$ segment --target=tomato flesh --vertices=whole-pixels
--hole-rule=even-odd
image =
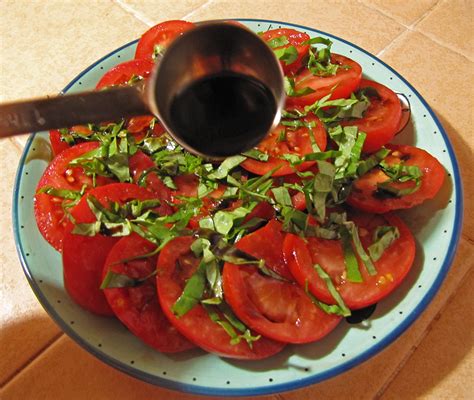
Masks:
[[[421,183],[419,189],[412,193],[399,197],[393,196],[381,195],[376,184],[388,181],[388,177],[383,171],[378,168],[373,169],[354,182],[351,193],[347,201],[348,204],[363,211],[377,213],[386,213],[394,210],[410,208],[420,204],[436,195],[442,187],[446,173],[443,167],[437,159],[424,150],[412,146],[404,145],[389,145],[385,146],[393,151],[384,161],[390,165],[396,165],[402,163],[407,166],[418,166],[422,172]],[[400,183],[392,183],[391,185],[399,189],[405,189],[413,187],[416,184],[412,181]]]
[[[306,68],[295,76],[295,90],[301,90],[308,87],[314,90],[314,92],[301,96],[288,96],[286,102],[286,107],[291,108],[297,106],[311,105],[316,101],[330,94],[330,99],[347,98],[359,85],[362,75],[362,68],[357,62],[347,57],[333,53],[331,56],[331,63],[340,65],[335,75],[329,76],[314,76],[309,69]]]
[[[307,343],[321,339],[336,327],[341,318],[324,312],[312,302],[302,287],[291,281],[284,281],[261,275],[255,266],[243,265],[237,265],[226,263],[224,267],[223,278],[223,286],[226,300],[239,318],[248,326],[264,336],[276,340],[289,343]],[[244,237],[237,243],[236,247],[255,257],[264,259],[267,267],[275,271],[282,271],[281,264],[288,268],[285,262],[282,249],[284,237],[281,231],[281,224],[275,221],[270,221],[267,226]]]
[[[236,344],[231,344],[229,335],[218,325],[212,321],[203,306],[198,304],[178,319],[172,310],[173,305],[182,293],[185,281],[190,277],[197,268],[198,260],[191,255],[190,246],[195,239],[191,237],[178,237],[169,242],[162,250],[159,256],[158,263],[157,289],[160,303],[164,312],[170,321],[178,330],[184,336],[205,350],[223,357],[242,359],[262,359],[277,353],[282,350],[285,344],[262,337],[253,343],[252,348],[243,340]]]
[[[288,64],[280,59],[280,63],[285,74],[295,73],[301,66],[303,59],[307,56],[310,44],[306,42],[311,38],[307,34],[293,29],[285,28],[281,28],[279,29],[269,30],[263,33],[261,37],[264,41],[268,42],[274,39],[283,37],[284,36],[287,38],[288,44],[280,46],[274,47],[274,50],[288,48],[293,45],[297,52],[297,58],[292,63]]]
[[[367,134],[363,147],[363,152],[375,152],[388,143],[395,135],[399,129],[402,112],[401,104],[396,94],[389,88],[379,83],[370,80],[362,79],[358,89],[371,88],[376,90],[378,96],[371,96],[367,94],[370,101],[370,105],[361,119],[353,119],[340,123],[344,126],[357,126],[359,130]]]
[[[152,60],[155,50],[155,46],[161,46],[165,48],[168,47],[175,38],[181,35],[185,32],[195,27],[194,23],[178,20],[171,20],[155,25],[144,33],[141,37],[138,43],[135,55],[135,59],[139,59]]]
[[[283,250],[290,269],[296,280],[303,286],[308,281],[308,290],[318,299],[328,304],[335,304],[335,300],[329,292],[325,283],[319,276],[313,266],[318,263],[331,278],[337,290],[347,306],[351,309],[360,309],[376,303],[388,295],[401,283],[408,273],[413,263],[415,254],[415,243],[413,235],[401,219],[393,215],[376,216],[364,214],[353,215],[353,220],[359,228],[359,234],[362,244],[365,249],[371,244],[374,230],[379,226],[394,226],[398,228],[400,236],[390,247],[385,250],[381,258],[373,263],[378,273],[373,276],[369,275],[361,260],[358,260],[360,270],[363,280],[362,284],[347,281],[343,250],[340,240],[330,240],[318,238],[307,238],[307,243],[298,236],[289,234],[285,239]]]
[[[246,170],[258,175],[263,175],[275,169],[272,176],[280,176],[292,174],[295,170],[302,171],[307,169],[316,163],[313,161],[308,161],[294,167],[291,166],[289,162],[281,158],[282,155],[290,153],[302,156],[313,152],[311,141],[310,132],[307,127],[301,127],[294,130],[289,129],[280,123],[257,147],[258,150],[269,155],[269,159],[265,162],[256,160],[248,157],[241,165]],[[308,123],[313,123],[316,125],[312,129],[316,143],[321,151],[325,150],[327,143],[327,137],[325,129],[319,119],[313,116],[307,116],[303,120]],[[284,136],[282,132],[284,132],[285,140],[280,141],[280,135]]]
[[[194,345],[184,338],[169,322],[163,313],[159,304],[156,291],[156,278],[152,276],[143,283],[135,287],[113,288],[104,289],[104,293],[108,303],[117,317],[133,334],[158,351],[170,353],[178,352],[192,348]],[[122,260],[144,255],[152,252],[156,249],[155,245],[134,233],[131,235],[120,239],[108,254],[104,267],[103,274],[104,279],[108,271],[129,276],[134,279],[139,279],[148,276],[156,269],[157,255],[148,258],[122,262]]]
[[[126,85],[133,76],[139,76],[146,79],[150,74],[154,67],[154,62],[150,60],[143,60],[132,60],[124,62],[113,67],[103,75],[103,76],[96,85],[96,91],[108,87],[122,85]]]
[[[37,191],[42,188],[47,186],[55,188],[76,191],[80,191],[84,185],[88,188],[92,187],[92,179],[86,175],[81,167],[70,167],[69,163],[73,160],[82,155],[97,148],[99,144],[96,142],[86,142],[66,149],[57,156],[53,160],[45,170],[37,186]],[[56,250],[61,251],[62,247],[63,238],[67,221],[63,206],[63,199],[44,193],[36,193],[34,200],[34,211],[37,225],[42,235]],[[111,181],[106,178],[98,177],[96,184],[101,185]],[[64,204],[70,203],[70,200],[65,200]]]
[[[99,234],[92,236],[85,236],[72,233],[73,225],[69,223],[64,239],[62,256],[63,260],[64,284],[66,289],[75,302],[87,310],[100,315],[113,315],[113,314],[100,287],[102,280],[102,272],[108,253],[121,238]],[[156,198],[154,194],[147,190],[133,184],[121,183],[116,183],[96,188],[87,193],[75,207],[71,210],[71,214],[77,224],[84,223],[91,223],[96,221],[96,217],[90,209],[87,200],[87,196],[94,196],[103,206],[107,207],[110,201],[122,204],[134,199],[144,200]]]

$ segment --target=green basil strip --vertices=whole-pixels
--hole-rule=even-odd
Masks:
[[[226,177],[232,169],[236,167],[242,163],[246,158],[245,156],[237,155],[235,156],[229,157],[224,160],[219,166],[217,170],[209,174],[208,177],[210,179],[222,179]]]
[[[75,200],[82,197],[83,193],[82,191],[76,191],[64,189],[60,189],[49,186],[43,186],[37,191],[38,195],[40,193],[44,193],[52,196],[70,200]]]
[[[362,161],[361,160],[357,168],[357,175],[360,177],[364,175],[376,166],[384,159],[390,154],[391,150],[384,148],[382,148],[374,154]]]
[[[347,310],[342,309],[339,305],[329,305],[320,301],[309,291],[308,286],[308,280],[305,280],[305,284],[304,289],[306,294],[311,300],[313,304],[314,304],[326,313],[329,314],[339,315],[345,317],[350,316],[351,314],[349,309],[349,314],[347,314]]]
[[[132,278],[124,274],[117,273],[110,270],[109,269],[101,284],[99,289],[120,288],[131,287],[135,287],[140,285],[150,278],[157,274],[157,270],[155,270],[148,275],[144,277],[140,278]],[[127,261],[119,261],[122,263]]]
[[[331,150],[323,152],[317,152],[306,154],[304,157],[304,161],[322,161],[340,156],[342,153],[341,151]]]
[[[271,189],[277,203],[283,206],[292,206],[292,202],[291,197],[287,188],[281,186]]]
[[[293,97],[300,97],[314,92],[315,90],[309,87],[306,87],[296,91],[294,79],[286,76],[284,78],[284,88],[287,95]]]
[[[197,269],[192,276],[188,279],[180,296],[172,306],[172,311],[178,318],[184,315],[200,302],[204,294],[206,285],[206,277],[205,273],[206,267],[206,262],[201,261]]]
[[[351,235],[354,246],[358,254],[365,266],[369,275],[373,276],[377,274],[377,272],[371,258],[367,254],[363,247],[358,234],[358,230],[356,225],[352,222],[349,221],[344,224],[347,227],[348,231]]]
[[[283,48],[273,49],[273,51],[278,59],[283,62],[287,65],[289,65],[296,61],[298,57],[298,52],[295,46],[290,45],[290,46]]]
[[[341,314],[346,317],[351,315],[351,311],[345,304],[341,296],[335,287],[330,277],[327,273],[319,264],[315,264],[313,267],[317,272],[319,277],[323,280],[327,287],[329,292],[336,302],[340,309]]]
[[[266,162],[268,161],[269,157],[269,155],[260,151],[260,150],[254,148],[242,153],[243,156],[254,159],[259,161]]]
[[[376,261],[380,259],[386,249],[390,247],[400,236],[399,231],[397,227],[389,226],[378,226],[374,233],[374,242],[368,247],[368,251],[370,256],[373,261]]]
[[[289,42],[287,36],[283,35],[282,36],[276,37],[272,39],[267,41],[268,46],[273,49],[279,47],[289,44]]]
[[[340,229],[340,233],[345,263],[347,280],[351,282],[360,283],[364,281],[360,272],[357,258],[352,247],[351,238],[350,232],[344,227]]]

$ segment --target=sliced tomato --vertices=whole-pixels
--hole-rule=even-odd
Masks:
[[[81,167],[70,167],[69,163],[73,160],[84,154],[97,148],[99,142],[86,142],[63,150],[49,165],[44,172],[37,186],[37,191],[42,188],[47,186],[57,189],[63,189],[79,192],[84,185],[90,189],[93,185],[92,179],[86,175]],[[64,233],[67,222],[67,218],[63,207],[72,201],[44,193],[36,193],[34,200],[34,212],[38,228],[43,236],[56,250],[61,251]],[[109,178],[97,177],[96,185],[101,185],[112,182]]]
[[[140,59],[153,60],[154,58],[155,46],[161,46],[165,48],[168,47],[175,38],[181,35],[185,32],[195,27],[194,23],[178,20],[172,20],[170,21],[163,22],[154,26],[145,32],[141,37],[138,43],[135,55],[135,59]]]
[[[140,181],[143,173],[151,169],[156,168],[156,165],[152,159],[144,153],[138,150],[129,160],[129,166],[130,172],[133,182],[142,186],[154,193],[163,202],[157,210],[163,215],[167,215],[172,214],[172,209],[169,203],[171,200],[171,190],[167,188],[155,172],[151,172],[147,174],[143,182]]]
[[[283,348],[285,344],[262,337],[253,343],[252,349],[244,340],[237,344],[230,344],[231,338],[222,327],[211,320],[207,312],[201,304],[197,304],[189,312],[178,318],[172,311],[173,305],[182,293],[186,280],[192,276],[198,265],[199,261],[190,250],[190,246],[195,239],[191,237],[178,237],[169,242],[160,253],[157,266],[158,270],[157,287],[160,304],[165,314],[173,325],[188,339],[207,351],[225,357],[243,359],[262,359],[277,353]]]
[[[392,139],[398,131],[402,114],[402,108],[399,100],[396,94],[389,88],[379,83],[362,78],[358,90],[369,88],[375,89],[377,95],[371,95],[369,91],[366,94],[371,102],[362,119],[353,119],[340,123],[344,126],[357,126],[359,130],[365,132],[367,135],[363,148],[363,152],[374,152],[378,150]]]
[[[56,156],[64,150],[72,146],[62,139],[62,136],[59,130],[50,130],[49,135],[53,156]],[[74,132],[79,133],[86,136],[93,132],[90,129],[82,125],[77,125],[79,126],[74,126],[69,129],[70,132]]]
[[[64,283],[66,289],[74,301],[85,309],[100,315],[114,315],[108,304],[102,290],[99,289],[102,279],[102,272],[108,253],[120,238],[98,234],[94,236],[85,236],[72,233],[73,225],[69,222],[64,238],[62,256],[63,261]],[[94,196],[103,206],[108,207],[110,202],[116,202],[123,204],[134,199],[143,200],[157,198],[154,194],[149,191],[134,184],[122,183],[116,183],[96,188],[88,192],[75,207],[71,210],[71,214],[76,224],[87,223],[92,223],[96,221],[96,217],[89,207],[87,200],[87,196]]]
[[[313,152],[312,148],[310,132],[307,127],[300,127],[294,130],[290,129],[286,126],[279,124],[257,147],[258,150],[270,156],[266,162],[248,158],[240,165],[248,171],[258,175],[263,175],[277,168],[278,168],[271,176],[280,176],[292,174],[295,170],[302,171],[315,164],[314,160],[306,162],[292,168],[289,162],[281,158],[285,154],[294,154],[302,156]],[[327,135],[322,123],[316,116],[308,116],[303,118],[303,121],[307,123],[314,123],[315,125],[312,130],[316,142],[321,151],[325,150],[327,142]]]
[[[444,169],[437,159],[424,150],[412,146],[404,145],[387,145],[386,147],[393,151],[384,161],[390,165],[397,165],[401,163],[407,166],[418,166],[422,173],[421,182],[419,189],[410,194],[404,195],[399,197],[382,192],[378,189],[377,184],[388,181],[388,177],[381,169],[376,167],[354,182],[351,193],[347,201],[348,204],[364,211],[376,213],[385,213],[394,210],[410,208],[434,197],[442,187],[446,174]],[[401,183],[392,183],[391,186],[400,189],[409,189],[416,185],[414,181],[408,181]]]
[[[281,46],[272,46],[273,50],[282,49],[286,49],[292,47],[296,48],[297,54],[296,59],[292,62],[288,64],[284,61],[279,60],[285,74],[294,73],[301,67],[303,59],[308,55],[309,45],[307,42],[310,38],[306,33],[287,28],[279,28],[281,29],[268,30],[261,35],[262,39],[267,42],[285,37],[288,43]]]
[[[96,91],[107,87],[121,85],[125,85],[135,76],[141,77],[145,79],[150,75],[155,65],[153,61],[141,59],[126,61],[115,66],[105,73],[96,86]]]
[[[408,273],[413,263],[415,254],[415,243],[414,238],[410,231],[400,218],[393,215],[376,216],[365,214],[359,214],[352,217],[358,228],[359,234],[362,244],[365,249],[372,243],[374,230],[380,226],[394,226],[398,228],[401,236],[385,250],[381,258],[373,263],[378,273],[374,276],[370,276],[359,258],[359,269],[363,279],[362,283],[349,282],[346,278],[346,269],[344,261],[343,249],[340,240],[329,240],[311,237],[306,239],[307,243],[301,238],[295,235],[289,234],[285,239],[283,250],[290,269],[296,280],[302,285],[308,284],[308,289],[315,297],[328,304],[335,304],[335,300],[329,292],[325,283],[314,269],[314,264],[319,264],[330,277],[336,288],[347,306],[351,309],[360,309],[378,302],[398,287]]]
[[[297,106],[303,106],[312,104],[327,95],[331,94],[331,99],[346,98],[358,87],[362,76],[362,68],[358,63],[351,59],[341,55],[335,54],[331,54],[331,62],[340,66],[335,75],[329,76],[316,76],[312,74],[310,70],[306,68],[295,76],[295,88],[297,91],[307,88],[314,90],[312,93],[301,96],[288,96],[286,102],[287,107],[291,108]]]
[[[130,118],[127,122],[126,128],[134,137],[137,143],[141,141],[148,135],[152,137],[159,137],[165,132],[165,128],[156,120],[154,121],[152,129],[150,126],[155,117],[151,115],[144,115]]]
[[[135,335],[152,347],[161,352],[174,353],[192,348],[194,345],[184,338],[166,318],[159,304],[156,291],[156,276],[151,276],[136,287],[112,288],[104,290],[105,297],[117,318]],[[133,279],[141,279],[151,275],[156,268],[157,255],[147,258],[124,262],[122,261],[145,255],[155,251],[156,247],[154,244],[134,233],[119,240],[108,254],[103,271],[103,279],[110,270],[117,274],[125,275]]]
[[[295,282],[279,280],[261,274],[255,266],[243,265],[237,265],[226,263],[223,272],[223,285],[225,298],[236,314],[246,325],[268,338],[289,343],[306,343],[319,340],[335,328],[341,318],[334,315],[327,314],[314,304],[304,290]],[[238,248],[258,258],[264,259],[267,267],[275,271],[286,271],[288,267],[284,259],[282,247],[285,235],[281,232],[281,223],[272,220],[265,227],[242,238],[237,244]]]

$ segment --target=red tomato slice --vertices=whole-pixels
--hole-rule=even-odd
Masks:
[[[318,264],[327,272],[347,306],[351,309],[360,309],[376,303],[393,291],[403,280],[409,271],[413,263],[415,255],[415,242],[413,236],[408,228],[401,219],[393,215],[376,216],[364,214],[354,215],[353,220],[359,228],[359,235],[365,250],[371,244],[374,230],[379,226],[386,225],[398,227],[401,236],[388,248],[384,252],[381,258],[374,263],[378,275],[370,276],[362,262],[359,259],[359,269],[363,278],[363,283],[350,282],[345,279],[346,271],[342,246],[340,240],[329,240],[317,238],[307,238],[307,245],[302,238],[295,235],[289,234],[285,239],[283,250],[290,269],[297,281],[302,285],[308,284],[308,288],[315,297],[328,304],[335,304],[335,301],[329,292],[326,285],[313,268],[313,264]]]
[[[63,150],[49,165],[44,172],[37,186],[37,190],[43,187],[48,186],[58,189],[63,189],[77,191],[81,191],[83,184],[87,187],[92,187],[92,182],[91,178],[84,174],[83,169],[79,167],[69,167],[70,162],[80,156],[98,147],[98,142],[86,142]],[[43,236],[56,250],[61,251],[65,228],[68,221],[63,208],[63,199],[58,197],[43,193],[39,193],[35,195],[34,204],[34,212],[38,228]],[[101,185],[112,181],[109,178],[97,177],[96,185]],[[65,203],[71,202],[65,199]]]
[[[158,212],[163,215],[168,215],[172,214],[172,207],[168,204],[171,200],[171,190],[165,186],[161,180],[155,172],[151,172],[145,178],[144,187],[149,190],[162,200],[162,203],[158,209]],[[129,166],[130,172],[133,182],[138,184],[143,172],[152,168],[156,167],[156,165],[152,159],[141,151],[137,151],[133,156],[129,158]]]
[[[194,272],[197,267],[199,260],[195,258],[190,250],[190,246],[195,239],[191,237],[179,237],[168,243],[160,253],[157,266],[158,270],[157,287],[160,304],[165,314],[173,325],[186,337],[200,347],[211,353],[215,353],[223,357],[242,359],[262,359],[277,353],[283,348],[285,344],[262,337],[254,343],[251,349],[245,341],[233,345],[230,342],[230,336],[218,325],[212,321],[203,306],[198,304],[187,313],[179,318],[175,316],[172,310],[173,305],[182,293],[185,282]]]
[[[357,126],[359,130],[365,132],[367,135],[363,148],[363,152],[374,152],[378,150],[392,139],[398,131],[402,114],[402,110],[400,102],[396,94],[389,88],[379,83],[370,80],[362,79],[358,89],[371,88],[376,90],[378,97],[367,94],[371,103],[364,115],[362,119],[353,119],[340,123],[344,126]]]
[[[158,137],[162,135],[165,131],[164,127],[157,121],[154,122],[153,128],[150,133],[150,125],[152,121],[155,117],[151,115],[144,115],[130,118],[127,123],[126,127],[128,131],[132,134],[137,142],[139,142],[143,140],[147,134],[153,137]]]
[[[308,87],[314,90],[314,92],[303,96],[297,97],[288,96],[286,102],[287,107],[290,108],[297,106],[303,106],[312,104],[316,101],[324,97],[332,92],[331,99],[346,98],[358,87],[362,76],[362,69],[360,65],[352,59],[336,54],[331,54],[331,63],[340,65],[335,75],[323,77],[319,76],[315,76],[306,68],[295,76],[295,89],[300,90]]]
[[[100,315],[113,315],[102,290],[99,288],[102,281],[102,272],[108,253],[120,238],[98,234],[92,237],[72,234],[73,225],[69,222],[63,243],[63,255],[64,285],[72,299],[83,308]],[[142,200],[157,198],[154,194],[149,191],[134,184],[116,183],[96,188],[88,192],[70,212],[76,223],[91,223],[96,221],[96,217],[88,206],[86,199],[89,195],[94,196],[103,206],[108,206],[110,202],[117,202],[122,204],[134,199]]]
[[[187,340],[172,326],[163,313],[159,304],[156,291],[156,279],[153,275],[143,283],[136,287],[114,288],[105,289],[104,294],[110,306],[117,317],[133,334],[158,351],[171,353],[186,350],[195,346]],[[133,260],[128,262],[121,261],[153,252],[157,248],[154,244],[134,233],[131,235],[120,239],[108,254],[103,271],[103,279],[109,270],[136,279],[144,278],[149,275],[156,269],[157,255],[149,258]]]
[[[145,32],[141,37],[138,43],[135,55],[135,59],[142,59],[153,60],[153,56],[155,48],[158,45],[167,48],[175,38],[181,35],[185,32],[195,27],[194,23],[178,20],[170,20],[156,25]]]
[[[62,136],[59,130],[50,130],[49,136],[52,149],[53,156],[56,156],[64,150],[71,147],[68,143],[62,140]],[[78,132],[83,135],[87,135],[93,132],[84,125],[78,125],[70,128],[69,131],[72,132]]]
[[[280,37],[284,36],[288,39],[288,44],[282,46],[274,47],[273,50],[287,48],[293,45],[297,52],[297,57],[295,61],[289,64],[283,61],[279,61],[285,74],[294,73],[301,67],[303,59],[307,56],[310,44],[305,43],[311,38],[307,34],[293,29],[281,28],[264,32],[261,36],[262,39],[267,42]]]
[[[385,213],[394,210],[410,208],[422,203],[427,200],[433,198],[438,192],[443,184],[446,174],[444,169],[437,159],[424,150],[412,146],[404,145],[387,145],[386,147],[393,151],[385,160],[389,165],[396,165],[403,161],[404,165],[411,166],[418,166],[422,172],[421,185],[418,190],[410,194],[399,197],[389,196],[384,193],[380,193],[377,189],[377,183],[382,183],[389,179],[385,173],[379,168],[374,168],[363,176],[354,182],[351,193],[346,202],[352,206],[364,211],[376,213]],[[416,184],[412,181],[401,183],[392,183],[393,187],[400,189],[404,189],[412,187]]]
[[[138,59],[127,61],[113,67],[105,73],[96,86],[96,91],[107,87],[127,84],[133,76],[140,76],[144,78],[148,77],[153,69],[155,64],[150,60]]]
[[[226,263],[223,272],[223,287],[226,300],[239,318],[248,326],[266,337],[283,342],[294,343],[306,343],[319,340],[335,328],[341,318],[337,316],[327,314],[313,304],[303,288],[292,282],[279,280],[260,274],[255,266],[242,266]],[[237,244],[238,248],[258,258],[264,258],[266,266],[274,270],[282,270],[281,266],[288,268],[283,257],[282,248],[284,237],[281,231],[281,224],[271,220],[267,226],[242,238]]]
[[[270,156],[266,162],[256,160],[248,158],[240,165],[250,172],[259,175],[263,175],[278,167],[281,167],[273,173],[272,176],[280,176],[292,174],[297,170],[302,171],[307,169],[316,163],[312,161],[305,162],[295,167],[291,167],[290,163],[280,157],[284,154],[292,153],[301,156],[314,152],[312,150],[310,133],[308,127],[302,127],[292,130],[280,123],[257,147],[258,150]],[[327,142],[327,135],[322,123],[316,116],[307,116],[302,120],[306,122],[313,122],[317,125],[312,128],[313,133],[317,144],[321,151],[325,150]],[[286,139],[281,142],[279,138],[283,131]]]

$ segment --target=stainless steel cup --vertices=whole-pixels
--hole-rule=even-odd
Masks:
[[[244,75],[256,80],[268,88],[274,98],[274,117],[270,124],[248,141],[250,147],[256,144],[272,129],[278,124],[284,103],[283,75],[279,62],[273,52],[259,36],[242,26],[228,22],[211,21],[200,23],[194,29],[186,32],[172,43],[163,56],[158,61],[149,80],[135,86],[113,88],[109,90],[68,95],[4,104],[0,104],[0,137],[9,136],[33,131],[60,128],[91,122],[99,122],[137,115],[152,113],[161,121],[171,136],[187,150],[204,156],[208,155],[204,147],[198,149],[186,142],[182,133],[174,130],[175,125],[170,112],[171,103],[177,94],[195,81],[211,75],[227,72]],[[220,156],[214,153],[212,157]]]

